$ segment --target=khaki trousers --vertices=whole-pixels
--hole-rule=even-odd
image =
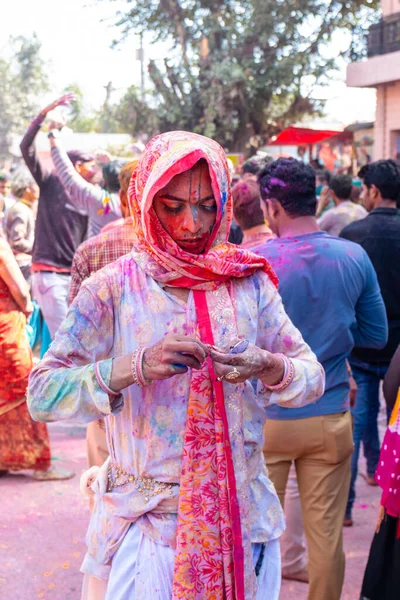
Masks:
[[[290,467],[294,460],[298,481],[304,526],[309,550],[308,568],[310,581],[308,600],[340,600],[344,578],[345,560],[343,545],[342,529],[350,482],[350,463],[353,445],[351,417],[349,412],[329,415],[281,421],[267,419],[265,427],[265,438],[264,455],[270,477],[276,488],[283,507],[286,486]]]
[[[87,454],[88,468],[95,466],[102,466],[109,455],[104,424],[103,419],[99,419],[91,422],[87,425],[87,433],[86,437],[87,449]]]

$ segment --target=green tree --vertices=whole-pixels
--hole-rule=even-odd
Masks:
[[[143,134],[152,136],[158,132],[159,123],[158,122],[156,111],[143,102],[140,97],[140,93],[137,87],[132,84],[127,90],[119,103],[113,106],[113,115],[119,132],[129,133],[133,136]]]
[[[346,32],[350,43],[347,54],[354,58],[363,47],[359,43],[360,30],[376,17],[379,0],[233,0],[161,0],[155,3],[144,0],[125,0],[127,9],[120,13],[116,23],[122,39],[131,33],[152,32],[154,40],[170,43],[171,51],[165,60],[150,62],[149,73],[157,94],[157,114],[161,131],[176,128],[184,128],[212,136],[232,151],[259,146],[275,131],[313,112],[318,108],[308,95],[313,84],[326,82],[338,56],[332,56],[332,35],[339,30]]]
[[[83,93],[78,84],[74,83],[67,86],[64,90],[65,93],[70,92],[74,93],[76,98],[74,102],[71,103],[70,112],[68,120],[68,127],[77,132],[100,132],[100,116],[98,112],[89,110],[85,105],[84,100]]]
[[[39,108],[37,101],[49,88],[46,70],[46,64],[40,56],[41,44],[35,34],[30,38],[20,36],[11,38],[3,51],[3,56],[0,60],[0,154],[1,158],[7,157],[11,133],[22,133],[27,127],[32,116]]]

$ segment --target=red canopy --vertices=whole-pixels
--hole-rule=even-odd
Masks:
[[[341,131],[319,130],[291,126],[279,133],[277,137],[272,141],[270,141],[268,145],[275,145],[280,146],[289,145],[293,146],[310,145],[316,144],[326,139],[342,133]]]

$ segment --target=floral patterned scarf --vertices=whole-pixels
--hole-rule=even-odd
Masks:
[[[159,135],[149,142],[132,177],[128,193],[136,239],[133,256],[138,265],[150,276],[164,285],[193,289],[200,337],[205,343],[225,344],[227,329],[232,340],[237,334],[235,314],[229,292],[229,279],[247,277],[262,268],[277,286],[277,278],[268,262],[263,258],[227,242],[232,216],[232,202],[228,169],[224,151],[217,143],[200,135],[178,131]],[[243,431],[239,409],[225,405],[222,383],[217,381],[209,358],[202,370],[192,372],[181,474],[173,590],[173,600],[255,600],[256,584],[252,560],[250,533],[248,525],[248,480],[242,475],[246,470],[243,435],[231,445],[230,430]],[[205,253],[201,255],[190,254],[179,247],[162,227],[152,207],[153,198],[174,176],[190,169],[202,158],[207,161],[217,208],[216,222]],[[240,483],[237,476],[241,472]]]

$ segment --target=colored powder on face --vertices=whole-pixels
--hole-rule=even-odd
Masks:
[[[283,342],[286,348],[288,348],[292,347],[293,343],[291,336],[287,335],[283,337]]]

